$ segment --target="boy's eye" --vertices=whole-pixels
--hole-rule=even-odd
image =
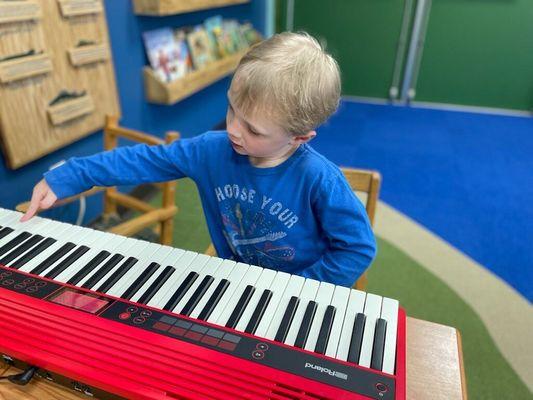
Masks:
[[[252,130],[249,130],[252,135],[256,136],[260,136],[261,134]]]

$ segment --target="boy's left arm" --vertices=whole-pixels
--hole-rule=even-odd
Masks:
[[[313,264],[303,270],[301,274],[305,277],[349,287],[361,276],[371,263],[376,253],[376,241],[365,209],[345,181],[340,181],[328,186],[317,199],[314,209],[317,219],[321,225],[323,238],[326,242],[327,247],[322,257]]]

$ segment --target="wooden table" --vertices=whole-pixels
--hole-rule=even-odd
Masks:
[[[467,399],[462,354],[461,342],[459,332],[454,328],[417,319],[407,317],[407,400],[459,400]],[[88,397],[40,378],[35,378],[26,386],[17,386],[9,382],[0,381],[0,400],[71,400],[88,399]],[[1,375],[15,373],[19,371],[13,368],[8,369],[5,365]]]

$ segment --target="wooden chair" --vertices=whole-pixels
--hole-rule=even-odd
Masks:
[[[348,168],[341,168],[351,188],[355,192],[366,194],[366,199],[361,199],[365,204],[365,208],[372,226],[374,221],[377,203],[379,195],[381,180],[381,176],[378,171]],[[359,290],[365,290],[367,285],[367,272],[365,272],[356,282],[353,287]],[[216,256],[216,252],[212,243],[211,243],[204,253],[211,256]]]
[[[57,201],[56,206],[72,202],[83,196],[88,196],[104,190],[104,210],[103,214],[104,220],[117,213],[117,205],[141,212],[141,215],[119,224],[108,229],[109,232],[125,236],[131,236],[144,229],[158,223],[156,230],[160,234],[160,244],[171,245],[173,233],[173,219],[178,210],[175,204],[175,193],[176,181],[171,181],[156,185],[162,190],[162,207],[155,207],[130,195],[118,192],[116,187],[95,187],[81,194]],[[180,137],[179,132],[167,132],[164,140],[152,135],[137,131],[120,127],[116,116],[106,116],[104,131],[104,150],[111,150],[118,146],[118,139],[122,138],[151,145],[155,145],[172,142]],[[29,205],[29,201],[16,206],[17,211],[25,212]]]

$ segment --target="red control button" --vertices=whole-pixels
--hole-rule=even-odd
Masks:
[[[203,335],[199,333],[192,331],[188,331],[185,335],[185,337],[195,340],[200,340]]]
[[[219,347],[226,350],[232,351],[235,349],[236,345],[237,344],[233,343],[223,340],[221,340],[218,346]]]
[[[259,350],[256,350],[252,352],[252,357],[255,359],[262,359],[264,358],[264,354],[263,352]]]
[[[176,327],[172,327],[169,332],[174,335],[179,336],[183,336],[186,331],[182,328]]]
[[[171,325],[166,324],[161,322],[156,322],[153,326],[153,328],[159,330],[164,331],[168,331],[166,330],[170,329]]]
[[[201,342],[205,343],[209,345],[215,346],[218,344],[219,340],[219,339],[209,336],[205,335],[201,340]]]
[[[130,318],[131,315],[127,312],[122,312],[124,313],[119,314],[119,318],[123,320],[125,320],[129,318]]]
[[[386,393],[388,390],[388,386],[380,382],[377,382],[375,386],[377,390],[381,393]]]

